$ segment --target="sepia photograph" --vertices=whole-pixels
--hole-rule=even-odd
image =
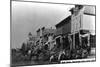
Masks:
[[[11,0],[10,7],[10,13],[11,23],[10,21],[11,29],[11,35],[10,54],[10,64],[12,67],[21,66],[31,66],[38,65],[57,64],[78,63],[83,62],[95,62],[96,60],[96,6],[94,5],[73,4],[69,3],[62,3],[44,2],[33,1],[15,0]]]

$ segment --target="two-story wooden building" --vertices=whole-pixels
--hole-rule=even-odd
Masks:
[[[79,46],[84,46],[84,43],[88,45],[86,46],[90,46],[89,42],[90,38],[90,33],[91,33],[89,28],[86,28],[86,26],[92,26],[88,24],[92,22],[90,22],[92,19],[85,20],[84,18],[87,16],[84,16],[88,13],[85,12],[89,11],[85,8],[87,8],[87,6],[77,5],[76,4],[74,9],[73,7],[71,10],[70,9],[71,15],[66,18],[59,23],[55,25],[57,30],[56,32],[56,36],[58,37],[56,37],[58,44],[61,44],[61,42],[60,42],[62,38],[64,38],[70,40],[67,42],[66,40],[66,44],[67,46],[69,41],[70,46],[70,49],[74,49],[78,47]],[[89,15],[93,15],[90,13],[87,14]],[[96,22],[94,21],[93,21],[94,23]],[[86,25],[87,24],[89,25]]]

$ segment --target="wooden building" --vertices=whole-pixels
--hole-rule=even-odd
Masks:
[[[71,16],[69,16],[63,20],[59,23],[55,25],[57,30],[56,32],[56,36],[60,35],[64,35],[70,33],[71,33]]]
[[[59,23],[55,25],[57,30],[56,35],[56,37],[58,41],[56,42],[60,42],[61,38],[64,37],[68,36],[68,39],[70,43],[70,49],[74,49],[78,47],[79,46],[85,46],[82,44],[86,43],[88,47],[89,45],[90,47],[89,41],[90,43],[89,39],[90,41],[90,29],[84,29],[87,27],[83,27],[87,25],[84,25],[84,21],[91,23],[90,21],[84,19],[84,14],[86,14],[86,13],[85,9],[86,10],[85,6],[79,5],[75,5],[75,8],[73,8],[70,10],[71,14],[71,15],[66,18]],[[91,20],[90,18],[89,20]]]

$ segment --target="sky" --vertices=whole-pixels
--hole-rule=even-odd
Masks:
[[[56,4],[39,3],[29,2],[24,2],[12,1],[12,43],[11,47],[14,48],[20,48],[23,41],[26,39],[29,32],[32,32],[33,36],[34,35],[36,34],[36,30],[39,28],[44,27],[42,26],[49,27],[53,26],[53,27],[63,19],[70,15],[70,12],[68,10],[73,7],[74,7],[74,5],[70,5]]]
[[[33,35],[36,35],[36,30],[39,28],[44,27],[42,26],[49,27],[53,27],[58,23],[71,14],[70,11],[69,13],[70,8],[74,7],[74,5],[70,5],[58,4],[54,4],[42,3],[26,2],[12,1],[12,7],[11,5],[12,11],[11,9],[12,13],[12,24],[11,22],[12,28],[12,41],[11,48],[20,48],[22,44],[28,36],[28,33],[31,32],[32,32]],[[95,27],[92,25],[96,25],[92,22],[93,23],[88,23],[85,21],[83,22],[85,22],[84,25],[86,29],[88,26],[87,24],[88,24],[92,27],[89,27],[90,28],[94,30]],[[88,16],[85,16],[84,20],[94,19],[93,17],[89,17],[88,19]]]

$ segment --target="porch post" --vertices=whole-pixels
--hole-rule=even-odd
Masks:
[[[88,46],[90,46],[90,33],[88,36]]]
[[[70,49],[71,51],[73,46],[72,43],[72,39],[74,38],[71,38],[71,35],[68,35],[68,39],[70,44]]]
[[[75,34],[73,34],[73,49],[75,49]]]
[[[82,40],[80,32],[79,34],[79,38],[80,46],[82,46]]]

